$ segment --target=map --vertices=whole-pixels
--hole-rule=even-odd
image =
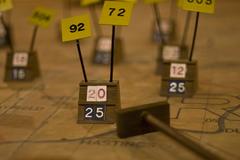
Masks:
[[[31,0],[14,1],[14,8],[7,17],[12,27],[15,51],[28,51],[33,27],[26,19],[31,15],[31,11],[38,5],[52,7],[57,13],[53,24],[48,28],[40,28],[37,36],[35,49],[39,58],[42,77],[30,83],[24,82],[15,82],[7,83],[3,81],[5,68],[7,48],[1,48],[0,54],[0,160],[10,159],[23,160],[65,160],[94,159],[101,160],[109,159],[128,160],[159,159],[199,159],[201,158],[160,132],[156,132],[124,139],[117,138],[116,124],[77,124],[77,113],[79,89],[79,82],[83,79],[75,42],[62,43],[60,37],[60,19],[65,18],[65,13],[72,15],[78,15],[89,12],[89,8],[81,8],[74,1],[69,9],[64,7],[65,2],[56,0],[49,1]],[[212,15],[208,14],[200,14],[199,28],[196,43],[196,47],[193,59],[198,60],[199,72],[199,87],[197,92],[192,98],[170,97],[160,97],[161,77],[155,74],[158,51],[158,45],[151,41],[152,26],[154,22],[154,16],[151,6],[145,4],[141,1],[136,4],[130,25],[122,28],[117,28],[118,34],[124,42],[124,61],[114,67],[114,80],[120,80],[121,108],[133,107],[139,105],[166,100],[170,103],[171,126],[184,135],[225,159],[240,159],[240,85],[239,38],[240,32],[239,28],[240,2],[235,0],[217,1],[216,13]],[[93,65],[90,58],[93,54],[96,35],[93,33],[92,37],[81,41],[81,47],[86,66],[87,75],[89,80],[100,79],[109,80],[109,65]],[[186,12],[181,10],[176,10],[177,35],[180,40]],[[162,17],[169,18],[169,3],[159,4]],[[102,26],[103,34],[111,36],[111,28],[107,26]],[[188,45],[191,45],[192,29],[189,29]],[[191,27],[193,27],[195,14],[193,13],[191,19]],[[100,5],[96,11],[100,13]],[[145,20],[141,17],[149,15]]]

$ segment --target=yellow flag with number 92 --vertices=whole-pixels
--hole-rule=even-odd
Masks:
[[[62,39],[63,42],[75,40],[85,38],[91,36],[91,32],[90,19],[88,15],[84,15],[80,16],[76,16],[64,19],[61,21]]]

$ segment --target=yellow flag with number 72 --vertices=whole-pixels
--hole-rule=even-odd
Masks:
[[[115,1],[105,1],[102,11],[100,19],[99,24],[118,25],[127,25],[129,24],[132,13],[132,11],[134,4],[133,2]]]

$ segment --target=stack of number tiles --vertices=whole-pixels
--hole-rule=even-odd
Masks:
[[[117,109],[120,109],[120,94],[119,81],[115,81],[111,82],[107,81],[103,81],[91,80],[93,81],[84,82],[84,81],[80,83],[79,103],[78,112],[78,123],[115,123],[116,119],[116,113],[115,113]]]
[[[13,53],[11,52],[7,54],[7,62],[5,68],[5,81],[31,81],[40,76],[40,73],[38,60],[36,52],[29,53],[25,52],[19,52]]]
[[[198,85],[198,71],[197,62],[195,61],[180,60],[178,61],[164,61],[162,79],[162,84],[160,94],[163,96],[174,96],[189,97],[193,96],[197,89]]]

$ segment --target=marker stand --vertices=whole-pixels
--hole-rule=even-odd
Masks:
[[[99,20],[95,5],[94,5],[90,7],[90,11],[93,22],[96,32],[97,38],[95,41],[95,45],[92,58],[92,62],[95,64],[99,64],[106,65],[111,63],[111,46],[112,40],[110,36],[103,36],[103,32],[101,27],[98,24],[98,20]],[[118,37],[115,38],[115,43],[116,47],[114,49],[115,54],[114,58],[114,62],[116,63],[120,62],[123,58],[123,56],[122,51],[123,53],[122,44],[122,40]]]
[[[104,124],[115,123],[116,119],[116,110],[120,109],[121,104],[120,99],[120,94],[119,81],[113,81],[111,82],[102,80],[102,81],[93,80],[88,82],[82,81],[80,84],[79,100],[78,105],[78,123],[85,123]]]
[[[41,75],[40,70],[37,54],[37,52],[30,52],[32,53],[24,52],[14,52],[16,53],[9,52],[7,55],[7,60],[5,68],[5,76],[4,81],[9,82],[15,82],[13,81],[24,82],[33,81],[33,80]]]
[[[168,43],[174,40],[175,36],[175,23],[173,19],[162,19],[160,24],[163,36],[164,41],[167,43]],[[162,39],[161,34],[159,31],[157,24],[157,22],[154,22],[153,25],[153,41],[160,43],[162,43]]]
[[[99,24],[110,25],[112,26],[112,35],[110,41],[107,42],[107,48],[104,43],[103,49],[104,48],[110,49],[109,58],[110,56],[109,67],[110,65],[109,79],[108,81],[104,80],[98,81],[99,80],[92,81],[88,81],[83,61],[81,54],[80,45],[77,39],[77,44],[79,56],[82,67],[82,71],[84,79],[80,84],[79,100],[78,105],[78,123],[84,123],[103,124],[116,123],[116,111],[121,108],[120,96],[120,92],[119,81],[114,80],[114,66],[115,54],[118,49],[117,47],[115,50],[115,46],[120,48],[116,41],[117,40],[115,35],[116,31],[116,26],[123,25],[128,25],[131,12],[133,7],[133,3],[129,3],[117,1],[105,1],[104,4],[99,22]],[[120,14],[113,14],[114,9],[121,11],[121,10],[128,11],[129,16],[124,16],[120,11]],[[109,15],[109,9],[113,9]]]
[[[157,63],[156,74],[161,76],[164,71],[163,67],[164,63],[164,61],[171,61],[184,60],[188,59],[188,48],[187,46],[183,46],[174,44],[169,44],[165,45],[161,45],[159,46],[159,50],[158,54]]]
[[[198,86],[198,70],[197,61],[180,60],[176,61],[164,61],[163,64],[163,69],[160,94],[162,96],[174,96],[187,97],[191,97],[194,95],[197,90]]]
[[[3,46],[9,45],[10,43],[10,37],[9,33],[10,29],[7,25],[5,29],[5,27],[3,23],[0,23],[0,44],[1,48]]]
[[[100,36],[96,39],[95,44],[95,50],[94,50],[92,59],[93,63],[98,64],[104,64],[102,65],[110,64],[111,62],[111,37],[104,36]],[[118,63],[122,61],[123,57],[123,44],[121,39],[116,37],[115,42],[116,47],[114,49],[115,54],[114,59],[114,63]]]

